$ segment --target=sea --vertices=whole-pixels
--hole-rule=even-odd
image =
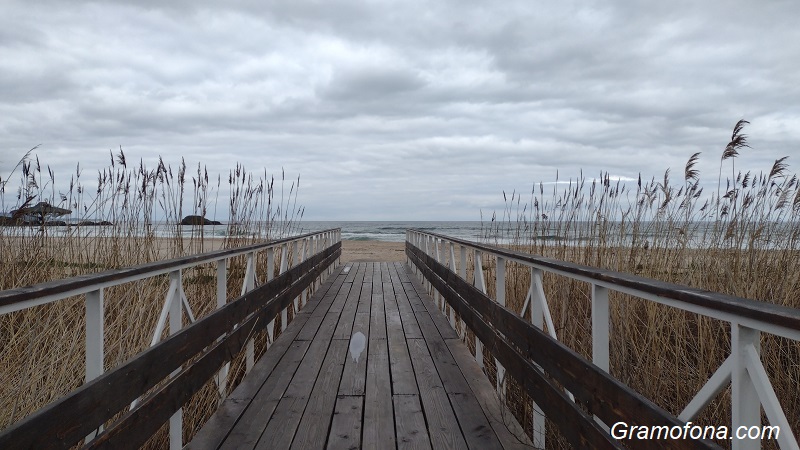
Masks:
[[[479,241],[482,231],[488,225],[477,221],[300,221],[287,224],[275,223],[255,229],[241,229],[226,223],[219,225],[209,225],[202,227],[202,235],[208,238],[224,238],[234,234],[277,238],[315,232],[340,227],[343,240],[399,242],[404,242],[406,229],[417,229],[472,241]],[[164,222],[156,222],[149,228],[139,225],[121,230],[116,229],[112,226],[46,226],[45,231],[48,236],[107,236],[120,234],[145,236],[151,233],[157,237],[174,237],[177,230],[175,224],[168,224]],[[27,227],[0,227],[0,234],[15,234],[36,235],[41,233],[40,227],[35,226]],[[196,236],[201,227],[181,226],[180,232],[185,238]]]
[[[300,233],[306,233],[320,231],[333,228],[341,228],[342,240],[368,241],[405,242],[405,233],[407,229],[417,229],[472,241],[478,241],[484,228],[488,224],[472,221],[302,221],[294,228]]]
[[[284,224],[276,222],[243,228],[231,224],[211,225],[202,227],[180,226],[159,221],[146,228],[141,225],[121,229],[110,226],[46,226],[44,232],[49,236],[91,236],[134,235],[164,237],[174,237],[177,231],[186,238],[202,235],[207,238],[224,238],[234,235],[253,237],[257,239],[274,239],[340,227],[343,240],[368,241],[404,242],[406,229],[416,229],[470,241],[499,245],[516,242],[512,225],[512,230],[498,229],[497,224],[477,221],[296,221]],[[564,231],[556,229],[538,230],[536,239],[546,244],[559,245],[584,245],[597,238],[590,222]],[[686,245],[691,248],[702,248],[713,224],[709,223],[695,223],[689,232]],[[0,235],[38,235],[44,231],[37,226],[24,227],[0,227]],[[620,224],[611,224],[617,237],[623,236],[622,241],[615,241],[616,245],[633,242],[634,234],[632,229],[619,230]],[[655,242],[660,238],[645,227],[635,232],[638,238]],[[788,233],[800,225],[788,223],[774,229],[776,233]],[[772,248],[770,243],[758,243],[763,248]],[[745,238],[740,245],[748,245],[750,241]],[[784,243],[785,239],[775,239],[779,243]]]

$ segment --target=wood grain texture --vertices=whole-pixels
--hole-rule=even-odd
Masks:
[[[0,306],[8,305],[49,295],[63,294],[73,291],[84,291],[94,285],[118,281],[133,277],[143,277],[184,266],[201,264],[214,261],[227,256],[258,251],[300,238],[307,237],[318,233],[309,233],[303,235],[277,240],[266,243],[221,250],[201,254],[154,262],[130,267],[74,277],[64,280],[56,280],[25,287],[7,290],[0,292]],[[340,242],[334,245],[340,248]]]
[[[164,379],[195,355],[214,345],[219,337],[241,336],[242,331],[233,330],[235,324],[241,324],[248,316],[259,319],[249,325],[248,330],[262,329],[324,270],[338,258],[339,248],[334,246],[308,260],[292,270],[248,293],[192,324],[111,371],[107,372],[0,433],[0,448],[67,448],[82,440],[88,434],[131,403],[135,399]],[[219,350],[216,357],[204,360],[205,369],[194,371],[192,377],[212,371],[207,364],[221,366],[233,355]],[[181,406],[174,399],[184,398],[189,394],[174,386],[168,388],[171,398],[163,400],[175,411]],[[124,417],[143,417],[148,413],[141,411]],[[147,427],[155,426],[155,420],[150,420]],[[223,343],[229,351],[237,348]],[[165,409],[165,405],[160,407],[159,418]],[[197,379],[193,378],[193,385],[198,386]]]
[[[327,444],[326,448],[329,450],[352,450],[361,448],[362,413],[363,409],[363,396],[339,396],[336,401],[331,427],[330,433],[327,439]]]
[[[369,349],[367,369],[364,410],[363,441],[364,448],[392,448],[395,444],[394,421],[391,394],[391,383],[389,365],[388,349],[386,339],[375,337],[371,328],[371,335],[369,341]]]
[[[608,270],[543,257],[539,257],[505,248],[482,244],[427,232],[451,242],[493,253],[498,255],[523,261],[545,268],[610,283],[694,305],[701,306],[789,328],[795,330],[800,330],[800,310],[780,305],[752,300],[677,284],[650,279],[627,273]],[[407,242],[407,246],[413,245]]]
[[[427,421],[431,443],[434,448],[456,448],[460,449],[467,448],[464,438],[446,392],[436,370],[425,343],[424,339],[413,339],[408,341],[409,351],[412,359],[417,380],[421,394],[421,400]]]
[[[415,247],[407,243],[408,254],[427,279],[439,290],[484,344],[506,368],[508,374],[522,382],[524,387],[543,409],[548,417],[555,422],[574,447],[590,445],[600,448],[613,448],[619,446],[596,423],[592,418],[569,401],[560,390],[532,362],[536,363],[561,382],[606,423],[621,421],[645,425],[682,425],[682,422],[592,364],[573,351],[529,324],[510,311],[496,303]],[[720,448],[706,441],[679,441],[671,440],[657,443],[665,448]],[[631,441],[627,444],[635,448],[653,448],[653,442]],[[551,354],[543,356],[542,347],[549,350]],[[527,330],[523,337],[520,330]]]
[[[419,450],[432,449],[420,400],[418,395],[393,395],[394,414],[396,418],[397,449]]]
[[[392,264],[357,263],[353,265],[348,273],[338,276],[339,290],[329,288],[324,298],[308,313],[300,330],[286,328],[295,336],[285,353],[266,379],[228,435],[223,445],[232,448],[493,448],[501,445],[518,449],[520,441],[513,441],[497,433],[498,425],[486,412],[494,409],[482,406],[477,398],[493,398],[493,388],[484,379],[483,390],[478,397],[463,374],[437,326],[425,308],[429,297],[416,291],[411,281],[403,282],[405,267]],[[349,348],[354,333],[363,333],[367,345],[356,361]],[[416,338],[408,338],[406,324],[417,323],[418,316],[423,317],[423,329],[416,325]],[[421,309],[414,312],[405,290],[410,288]],[[473,373],[481,373],[474,361],[467,359]],[[460,341],[451,340],[454,345],[464,347]],[[224,423],[220,418],[208,423]],[[344,340],[347,329],[353,333]],[[375,333],[381,326],[383,333]]]

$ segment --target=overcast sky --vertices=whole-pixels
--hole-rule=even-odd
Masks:
[[[580,170],[593,177],[603,170],[618,178],[659,177],[671,166],[677,181],[690,154],[701,151],[700,175],[716,184],[719,158],[737,120],[747,118],[751,145],[736,166],[768,171],[775,158],[787,155],[793,173],[800,162],[800,4],[794,0],[641,2],[637,1],[355,1],[351,0],[70,2],[1,0],[0,5],[0,176],[5,178],[24,151],[40,143],[39,159],[67,178],[78,162],[88,170],[107,165],[109,149],[123,147],[129,159],[155,166],[157,155],[174,164],[184,157],[190,166],[199,162],[225,174],[238,160],[251,170],[302,177],[299,202],[306,206],[306,220],[476,220],[502,207],[502,190],[529,192],[534,182],[577,177]]]

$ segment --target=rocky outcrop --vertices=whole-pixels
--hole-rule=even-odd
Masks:
[[[204,217],[196,215],[188,215],[181,220],[181,225],[221,225],[221,222],[216,221],[212,221]]]
[[[86,221],[81,221],[76,224],[76,226],[109,226],[114,224],[108,221],[103,221],[97,222],[85,220]]]

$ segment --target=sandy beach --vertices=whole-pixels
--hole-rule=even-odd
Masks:
[[[402,242],[390,242],[370,240],[342,240],[342,256],[341,260],[343,263],[350,262],[380,261],[384,262],[405,261],[405,244]]]

